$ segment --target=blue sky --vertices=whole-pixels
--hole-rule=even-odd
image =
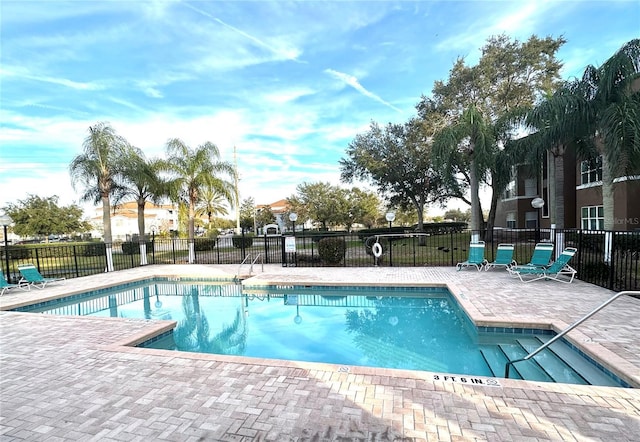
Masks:
[[[366,131],[371,121],[403,123],[415,114],[415,106],[422,94],[429,95],[435,80],[444,80],[457,57],[462,56],[474,65],[488,36],[504,33],[524,41],[532,34],[567,38],[559,53],[565,78],[580,76],[586,64],[600,65],[624,43],[640,35],[640,1],[620,1],[232,1],[57,1],[1,0],[0,5],[0,207],[32,194],[43,196],[59,195],[62,204],[80,203],[71,185],[67,165],[80,150],[89,125],[107,120],[118,133],[151,157],[163,155],[167,139],[177,137],[194,146],[209,140],[218,146],[224,160],[233,161],[233,147],[237,147],[241,200],[252,196],[259,205],[291,196],[299,183],[320,181],[339,184],[338,162],[354,135]]]

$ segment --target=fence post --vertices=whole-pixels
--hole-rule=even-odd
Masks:
[[[79,272],[78,259],[77,254],[76,245],[74,245],[72,246],[73,252],[74,264],[76,277],[80,277]]]
[[[241,230],[241,239],[242,237],[241,244],[241,251],[242,257],[241,262],[246,258],[245,231],[244,226]]]
[[[175,244],[176,238],[174,237],[172,237],[172,256],[173,264],[176,264],[176,255]]]
[[[283,236],[281,236],[281,254],[282,266],[285,267],[287,266],[287,260],[285,248],[285,237]]]
[[[450,258],[450,264],[451,266],[455,266],[454,251],[453,232],[451,231],[449,232],[450,240],[450,249],[451,253]]]
[[[578,239],[576,247],[578,251],[577,254],[577,267],[578,271],[581,271],[582,267],[582,258],[583,250],[582,246],[583,238],[583,231],[584,230],[580,229],[578,235]]]
[[[605,235],[609,234],[609,243],[606,254],[608,250],[609,256],[608,255],[610,267],[609,272],[609,289],[614,291],[615,273],[615,236],[614,232],[609,231]]]
[[[267,236],[265,232],[264,234],[263,246],[264,250],[264,258],[263,262],[268,263],[269,263],[268,247]]]
[[[347,267],[347,253],[348,245],[347,236],[349,234],[347,231],[347,235],[346,235],[343,236],[343,240],[345,244],[343,255],[343,267]]]

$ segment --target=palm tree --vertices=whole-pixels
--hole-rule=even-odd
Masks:
[[[552,153],[556,167],[551,167],[549,172],[562,171],[562,156],[567,148],[575,147],[579,157],[587,159],[599,154],[603,154],[603,202],[605,218],[604,230],[614,230],[612,178],[640,170],[640,39],[635,39],[627,43],[599,68],[588,66],[582,78],[567,82],[552,95],[533,109],[526,119],[527,124],[536,131],[520,142],[530,153],[529,159],[541,158],[541,152],[546,149]],[[552,204],[550,213],[561,223],[558,227],[563,227],[563,212],[562,200],[558,198]],[[562,189],[557,187],[551,195],[561,195]],[[561,180],[551,180],[552,184],[562,184]]]
[[[173,175],[168,184],[172,198],[187,206],[188,212],[189,263],[195,262],[194,238],[195,234],[195,218],[198,204],[202,202],[205,189],[213,188],[226,198],[228,202],[233,202],[233,184],[221,178],[216,174],[227,175],[233,177],[235,169],[229,163],[220,161],[220,154],[218,149],[212,142],[206,142],[193,150],[181,140],[176,138],[168,141],[167,146],[168,159],[163,163],[163,168],[167,170]]]
[[[457,158],[461,155],[467,158],[469,162],[469,176],[471,196],[471,230],[476,234],[481,230],[483,221],[481,204],[479,197],[479,184],[485,178],[486,172],[491,164],[493,153],[496,149],[496,140],[493,127],[475,106],[471,105],[462,112],[457,122],[441,130],[434,140],[434,152],[439,166],[443,166],[450,170],[453,166],[452,159]],[[478,239],[477,235],[474,240]]]
[[[123,188],[118,197],[118,201],[127,198],[135,198],[137,205],[137,214],[141,265],[147,265],[146,253],[145,224],[144,212],[146,203],[150,201],[158,204],[168,191],[165,184],[159,175],[162,162],[157,159],[147,159],[141,150],[132,146],[127,146],[126,154],[123,160],[122,178],[123,182]]]
[[[551,224],[561,229],[565,227],[564,190],[564,156],[568,149],[577,148],[573,141],[575,136],[566,124],[571,120],[568,116],[573,114],[572,98],[576,92],[576,84],[572,82],[565,82],[556,91],[526,113],[522,122],[527,129],[531,131],[529,135],[510,142],[511,151],[514,158],[519,158],[521,163],[528,164],[531,175],[535,177],[542,166],[546,151],[549,163],[548,169],[549,173],[548,180],[550,191],[549,212]],[[579,156],[588,156],[584,149],[580,149]],[[519,161],[514,161],[515,165]]]
[[[620,176],[627,176],[640,171],[640,39],[634,39],[625,44],[599,68],[588,66],[580,83],[583,94],[576,110],[577,124],[581,131],[580,142],[594,146],[603,156],[603,192],[604,226],[605,230],[613,230],[615,226],[613,196],[613,179]]]
[[[198,216],[207,216],[208,224],[211,225],[215,215],[228,215],[228,210],[225,204],[229,197],[224,195],[213,186],[206,186],[203,190],[201,199],[196,208]]]
[[[107,271],[113,271],[111,219],[110,221],[110,197],[118,192],[121,187],[118,179],[121,168],[121,163],[125,153],[126,142],[108,123],[100,122],[93,126],[89,127],[89,133],[83,143],[83,153],[75,157],[70,164],[69,169],[73,187],[82,186],[84,190],[80,198],[84,201],[91,201],[97,204],[102,203],[104,234],[104,240],[106,247]]]

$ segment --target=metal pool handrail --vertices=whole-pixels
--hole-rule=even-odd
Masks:
[[[262,265],[261,269],[263,273],[264,271],[264,260],[260,258],[262,258],[262,253],[258,253],[255,257],[251,262],[249,273],[249,275],[252,275],[253,269],[254,264],[260,259],[261,265]],[[242,266],[248,262],[249,259],[250,261],[252,256],[251,254],[247,254],[239,266],[236,279],[240,280],[240,271]]]
[[[505,366],[505,378],[509,378],[510,367],[515,363],[525,361],[531,358],[556,341],[560,339],[569,332],[581,324],[615,300],[622,296],[627,295],[638,298],[640,298],[640,291],[622,291],[617,293],[610,298],[595,309],[568,327],[535,350],[531,352],[524,357],[523,358],[507,362]]]

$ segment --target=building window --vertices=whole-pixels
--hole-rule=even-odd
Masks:
[[[581,162],[581,184],[585,184],[597,182],[602,180],[602,156],[598,156],[597,158],[590,160],[586,160]]]
[[[516,213],[514,212],[508,212],[506,215],[506,227],[512,229],[516,228]]]
[[[517,197],[516,190],[516,182],[517,181],[513,180],[508,183],[508,184],[504,192],[504,199],[508,199]]]
[[[543,198],[545,199],[545,203],[543,207],[542,208],[542,217],[545,218],[549,218],[549,204],[546,203],[551,200],[550,199],[550,189],[545,185],[543,188]]]
[[[587,230],[604,230],[604,215],[603,206],[588,206],[581,208],[581,221],[582,229]]]
[[[538,195],[537,183],[537,179],[535,178],[528,178],[524,180],[525,188],[525,196],[529,197],[533,197]]]
[[[532,211],[530,212],[526,212],[525,215],[525,228],[531,229],[533,228],[537,228],[538,226],[538,212]]]

